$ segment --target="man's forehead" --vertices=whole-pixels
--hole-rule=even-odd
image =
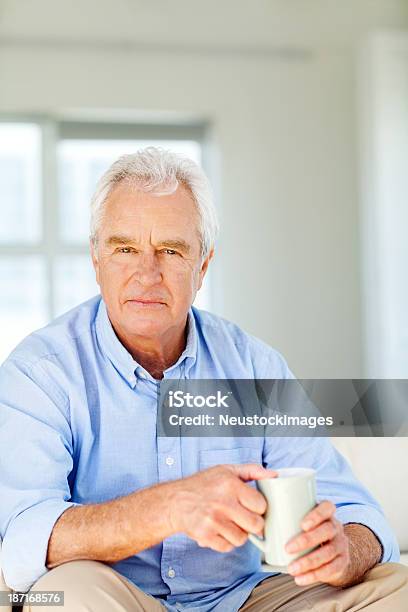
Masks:
[[[162,223],[178,227],[184,232],[189,231],[198,224],[199,216],[196,206],[192,198],[186,190],[168,195],[162,195],[147,193],[127,187],[123,188],[118,187],[107,198],[104,209],[103,220],[106,224],[130,224],[134,221],[137,225],[144,222],[159,227]]]
[[[193,244],[195,236],[200,240],[199,223],[199,216],[194,203],[188,191],[182,187],[182,192],[169,195],[156,195],[138,190],[131,186],[119,184],[110,195],[107,200],[100,230],[100,235],[106,245],[120,244],[124,242],[139,242],[145,240],[148,235],[152,242],[179,242],[180,246]]]

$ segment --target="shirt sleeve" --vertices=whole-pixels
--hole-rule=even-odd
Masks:
[[[355,477],[351,468],[344,458],[334,447],[329,438],[319,437],[271,437],[265,438],[264,449],[264,464],[271,469],[276,469],[286,467],[308,467],[316,470],[317,502],[328,499],[336,505],[336,518],[344,524],[351,523],[359,523],[371,529],[381,543],[383,551],[381,562],[399,562],[399,547],[395,536],[388,524],[380,506],[370,493]]]
[[[10,358],[0,367],[0,535],[2,539],[2,568],[5,580],[9,587],[17,591],[26,592],[39,577],[47,572],[46,561],[48,541],[55,523],[61,514],[71,506],[78,505],[70,501],[69,476],[73,468],[73,451],[68,399],[55,382],[56,377],[55,366],[52,361],[39,362],[34,367]]]

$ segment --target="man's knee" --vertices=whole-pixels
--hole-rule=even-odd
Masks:
[[[37,591],[62,591],[64,600],[64,610],[76,612],[95,610],[95,611],[114,610],[119,612],[129,610],[131,605],[135,610],[139,609],[131,584],[106,564],[91,560],[79,560],[65,563],[50,570],[45,574],[33,585],[32,590]],[[33,608],[33,612],[42,612],[42,606]],[[30,608],[24,608],[24,612],[30,612]],[[44,608],[45,612],[50,608]]]
[[[101,575],[105,574],[112,571],[109,567],[99,562],[91,560],[77,560],[64,563],[50,570],[38,579],[38,581],[33,585],[32,589],[37,590],[46,590],[55,591],[60,590],[65,591],[73,589],[84,584],[90,585],[99,580]]]
[[[408,606],[408,567],[402,564],[391,562],[377,565],[367,573],[364,582],[369,584],[373,593],[377,595],[379,600],[388,601],[387,597],[392,601],[398,602],[398,606],[400,606],[399,602],[404,602]],[[402,607],[397,607],[397,602],[394,607],[396,612],[403,609],[408,609],[406,606]]]
[[[377,564],[368,574],[376,577],[385,578],[391,577],[401,584],[408,584],[408,566],[401,564],[402,563],[388,562],[390,563]]]
[[[43,581],[62,574],[74,574],[78,573],[82,575],[87,574],[90,572],[98,571],[104,567],[110,568],[104,564],[98,561],[90,560],[84,560],[76,560],[63,563],[50,570],[41,577],[39,578],[38,582]]]

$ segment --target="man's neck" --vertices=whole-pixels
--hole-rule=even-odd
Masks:
[[[147,353],[139,351],[133,351],[132,355],[135,360],[146,370],[151,374],[151,376],[157,380],[161,380],[163,378],[163,374],[165,370],[176,362],[182,351],[178,355],[173,358],[166,358],[162,355],[153,353]]]
[[[163,378],[164,371],[176,362],[182,353],[186,345],[187,337],[187,324],[185,328],[171,338],[163,339],[156,339],[136,337],[132,338],[127,337],[125,338],[115,330],[116,334],[121,342],[136,361],[156,379],[159,380]]]

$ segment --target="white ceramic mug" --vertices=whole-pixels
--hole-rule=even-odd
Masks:
[[[257,487],[267,500],[267,509],[265,514],[264,539],[250,533],[249,537],[250,541],[263,551],[268,570],[281,572],[285,573],[290,562],[313,549],[309,549],[300,553],[290,554],[285,551],[285,544],[301,531],[301,523],[306,514],[316,505],[316,493],[315,470],[307,468],[284,468],[276,470],[279,476],[273,478],[263,479],[256,481]]]

